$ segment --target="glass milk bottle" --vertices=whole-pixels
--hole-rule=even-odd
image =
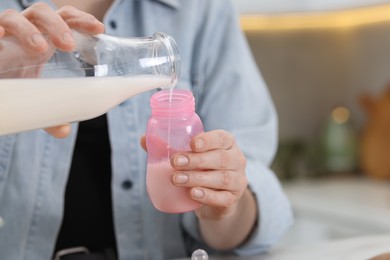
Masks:
[[[0,52],[0,135],[59,125],[66,123],[85,120],[100,116],[127,99],[139,93],[158,88],[172,88],[176,83],[180,68],[180,59],[175,42],[170,36],[162,33],[156,33],[152,37],[136,38],[121,38],[103,34],[92,36],[73,31],[76,47],[72,52],[62,52],[51,47],[49,52],[44,55],[38,54],[24,58],[23,53],[15,38],[5,37],[0,40],[1,45]]]
[[[170,163],[170,156],[177,152],[190,151],[190,141],[194,136],[203,131],[203,126],[199,117],[195,112],[195,102],[194,97],[190,91],[175,89],[173,90],[163,90],[155,93],[151,98],[150,103],[152,110],[152,114],[148,122],[146,132],[146,142],[148,155],[147,176],[147,190],[154,207],[163,212],[170,213],[180,213],[194,210],[200,207],[201,204],[191,199],[188,194],[188,188],[184,187],[178,187],[174,185],[172,179],[174,171]]]

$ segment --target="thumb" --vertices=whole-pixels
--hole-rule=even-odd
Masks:
[[[140,144],[142,148],[146,151],[147,151],[146,142],[146,136],[144,135],[142,135],[140,139]]]
[[[67,137],[70,133],[71,132],[71,128],[70,124],[64,124],[66,125],[57,126],[53,127],[45,128],[45,131],[54,137],[59,138],[63,138]]]

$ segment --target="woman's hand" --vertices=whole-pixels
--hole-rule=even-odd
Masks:
[[[191,144],[192,152],[175,154],[171,160],[171,165],[176,169],[173,179],[175,185],[189,188],[189,196],[204,205],[195,211],[199,221],[200,232],[203,238],[208,245],[217,249],[224,250],[235,248],[244,242],[249,236],[255,225],[257,217],[257,204],[253,195],[248,188],[248,181],[246,175],[246,159],[236,142],[234,137],[228,132],[221,130],[217,130],[199,134],[192,139]]]
[[[55,47],[64,51],[69,51],[73,49],[74,45],[71,29],[75,29],[90,34],[98,34],[104,32],[104,25],[94,17],[71,6],[65,6],[56,11],[52,9],[46,3],[36,3],[31,6],[20,13],[15,10],[9,9],[0,13],[0,37],[9,36],[14,36],[22,47],[33,51],[44,52],[47,48],[48,41],[52,42]]]
[[[20,13],[15,10],[8,9],[0,13],[0,78],[29,78],[38,77],[40,70],[40,65],[44,64],[53,54],[56,48],[64,51],[71,51],[75,46],[71,31],[73,29],[90,34],[98,34],[104,32],[104,25],[93,16],[70,6],[63,7],[56,11],[52,9],[45,3],[36,3],[31,6]],[[63,125],[65,126],[53,127],[46,129],[51,135],[61,138],[67,136],[70,132],[70,125]],[[32,69],[25,69],[30,65],[34,65]]]
[[[104,32],[104,25],[91,15],[78,10],[70,6],[66,6],[56,11],[52,9],[45,3],[36,3],[20,13],[15,10],[9,9],[0,13],[0,78],[37,77],[39,72],[39,65],[45,63],[57,48],[63,51],[71,51],[75,46],[71,32],[71,28],[90,34],[96,34]],[[28,66],[31,65],[37,65],[35,70],[13,70],[13,68],[19,68]]]
[[[173,156],[171,162],[176,171],[173,177],[173,181],[175,185],[189,188],[189,194],[191,198],[205,205],[196,211],[197,216],[201,219],[217,220],[235,213],[239,201],[247,187],[248,184],[245,172],[246,164],[246,159],[237,145],[233,136],[226,131],[216,130],[197,135],[191,142],[192,153],[178,153]]]
[[[215,131],[206,132],[199,134],[192,139],[191,144],[192,152],[182,152],[174,154],[171,159],[171,164],[175,169],[172,181],[176,186],[188,188],[189,196],[193,199],[203,204],[195,212],[199,220],[201,233],[205,241],[211,246],[220,249],[230,249],[237,246],[246,239],[255,225],[257,212],[257,205],[254,197],[248,188],[248,182],[245,171],[246,169],[246,159],[231,134],[222,130],[213,130]],[[144,136],[141,140],[141,146],[146,149]]]

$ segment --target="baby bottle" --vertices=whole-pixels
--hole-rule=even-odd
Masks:
[[[180,67],[180,60],[175,41],[168,35],[161,33],[157,33],[150,37],[136,38],[120,38],[105,34],[93,36],[73,31],[76,48],[70,52],[64,52],[51,47],[51,51],[47,54],[35,57],[31,56],[25,59],[19,58],[23,56],[15,38],[5,37],[0,40],[1,47],[0,52],[0,135],[59,125],[66,123],[85,120],[100,116],[127,99],[139,93],[158,88],[170,88],[174,86],[178,78]]]
[[[194,97],[190,91],[186,90],[172,89],[174,90],[164,90],[156,92],[150,99],[152,114],[148,122],[146,132],[146,142],[148,155],[147,176],[146,184],[149,196],[155,208],[163,212],[170,213],[179,213],[191,211],[200,207],[200,203],[193,200],[189,197],[188,188],[175,186],[172,181],[174,170],[170,163],[170,156],[178,152],[190,151],[190,141],[194,136],[203,131],[203,126],[199,117],[195,112],[195,102]]]

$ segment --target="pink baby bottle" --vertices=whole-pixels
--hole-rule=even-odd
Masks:
[[[170,163],[170,156],[177,152],[190,151],[190,140],[197,134],[203,131],[203,126],[199,117],[195,112],[195,102],[194,97],[190,91],[175,89],[173,90],[164,90],[157,92],[151,97],[150,102],[152,113],[147,125],[146,136],[146,142],[148,155],[147,176],[146,184],[149,196],[155,208],[163,212],[170,213],[179,213],[191,211],[200,207],[200,203],[193,200],[189,197],[188,188],[174,186],[172,179],[174,171]]]

